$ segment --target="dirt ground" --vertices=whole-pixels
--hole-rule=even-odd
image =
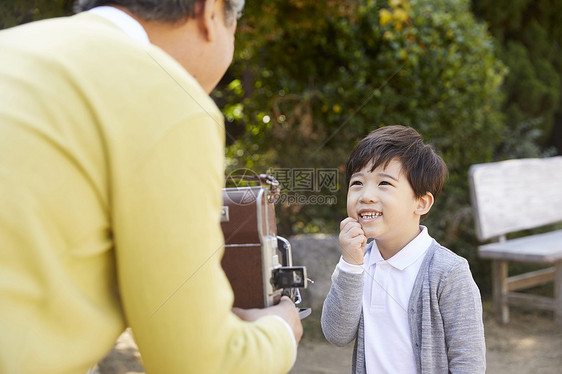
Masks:
[[[487,350],[487,373],[496,374],[562,374],[562,328],[558,328],[553,324],[552,314],[541,312],[533,312],[511,308],[511,322],[507,325],[499,325],[494,321],[489,312],[489,305],[485,305],[485,327]],[[299,346],[298,359],[290,374],[334,374],[349,373],[352,350],[352,345],[342,348],[335,347],[323,340],[317,324],[313,321],[305,325],[305,335]],[[126,331],[117,342],[113,350],[99,365],[99,374],[139,374],[144,373],[138,352],[130,334]]]

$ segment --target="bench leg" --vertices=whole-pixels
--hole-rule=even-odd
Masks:
[[[496,260],[492,260],[493,294],[493,302],[495,319],[500,323],[505,324],[509,323],[509,311],[507,301],[507,295],[508,291],[507,284],[508,267],[506,261]]]
[[[558,261],[555,266],[554,275],[554,300],[555,304],[554,315],[554,320],[559,327],[562,327],[562,261]]]

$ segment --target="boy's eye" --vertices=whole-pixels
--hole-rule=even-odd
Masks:
[[[352,181],[350,184],[350,186],[358,185],[362,185],[363,184],[359,181]]]
[[[392,184],[386,181],[382,181],[378,184],[381,185],[392,185]]]

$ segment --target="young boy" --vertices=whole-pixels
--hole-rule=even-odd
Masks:
[[[485,373],[485,346],[480,293],[472,277],[467,261],[437,243],[419,223],[428,213],[441,190],[447,171],[443,161],[422,139],[414,129],[401,126],[388,126],[373,131],[354,148],[346,165],[346,181],[348,186],[347,207],[348,217],[341,222],[339,239],[342,256],[332,276],[332,285],[322,310],[322,328],[327,340],[336,345],[343,346],[355,339],[352,367],[352,373],[471,373]],[[369,238],[375,239],[367,244]]]

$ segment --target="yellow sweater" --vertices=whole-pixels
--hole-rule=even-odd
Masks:
[[[230,311],[234,295],[219,264],[224,244],[219,222],[223,176],[224,117],[194,79],[169,56],[155,46],[135,42],[115,26],[91,13],[71,17],[37,22],[0,32],[0,373],[85,374],[88,368],[106,355],[125,326],[131,326],[147,373],[281,373],[289,370],[296,354],[288,329],[275,317],[267,317],[253,323],[242,322]]]

